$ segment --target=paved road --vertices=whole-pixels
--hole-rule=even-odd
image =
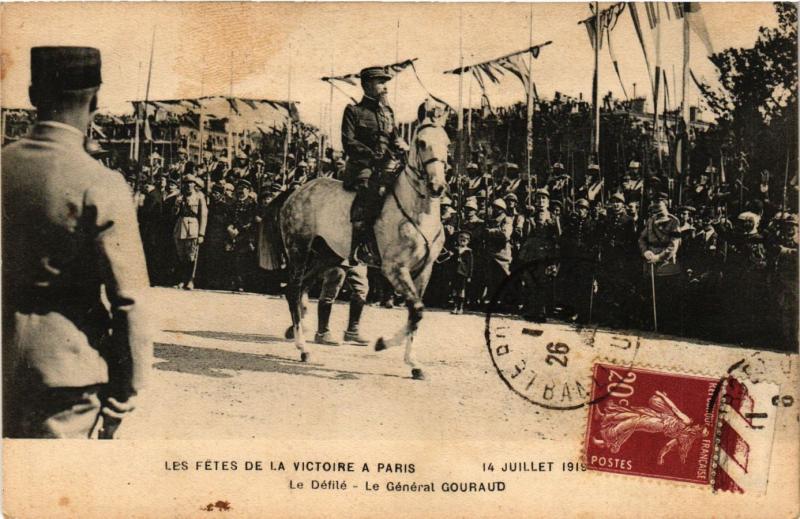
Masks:
[[[543,411],[511,392],[498,376],[486,348],[484,336],[485,322],[483,315],[458,315],[436,310],[427,311],[415,344],[427,380],[412,381],[400,347],[377,353],[370,347],[309,345],[312,355],[309,363],[301,363],[295,346],[282,338],[289,319],[284,299],[255,295],[196,291],[190,292],[160,288],[153,291],[159,331],[156,338],[154,370],[150,390],[141,398],[140,410],[129,418],[120,431],[120,437],[177,439],[288,438],[353,439],[363,437],[394,440],[455,437],[461,439],[520,439],[520,435],[548,436],[579,427],[585,416],[583,411],[554,413]],[[406,310],[368,307],[363,316],[363,333],[373,338],[394,333],[406,319]],[[347,304],[335,305],[330,328],[339,336],[346,326]],[[308,323],[315,329],[316,303],[311,303]]]

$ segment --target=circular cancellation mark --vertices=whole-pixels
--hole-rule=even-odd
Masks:
[[[551,410],[574,410],[595,402],[591,401],[592,379],[592,366],[597,359],[613,359],[617,364],[632,365],[639,345],[639,337],[562,323],[547,324],[530,322],[516,317],[496,314],[499,305],[520,283],[526,272],[537,268],[537,264],[532,262],[520,266],[507,276],[491,299],[486,313],[485,340],[494,366],[501,379],[509,389],[532,404]],[[596,401],[603,399],[606,393],[602,393]]]

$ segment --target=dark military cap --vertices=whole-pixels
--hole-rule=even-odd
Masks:
[[[34,88],[43,89],[54,92],[85,89],[99,86],[101,82],[101,58],[99,49],[84,47],[32,47],[31,52],[31,81]]]
[[[552,200],[550,203],[550,207],[553,208],[557,207],[559,208],[563,208],[563,205],[561,201],[559,200]]]
[[[387,72],[384,67],[376,66],[368,67],[361,70],[359,75],[361,80],[364,81],[377,79],[381,79],[387,81],[392,79],[392,75]]]
[[[457,236],[465,235],[466,236],[471,239],[472,236],[470,231],[465,229],[462,229],[457,232]]]
[[[660,192],[655,195],[655,200],[660,201],[665,201],[669,200],[669,195],[665,192]]]
[[[241,179],[236,182],[236,187],[245,187],[252,190],[252,185],[248,180],[244,179]]]
[[[679,212],[683,212],[686,211],[690,213],[692,213],[696,212],[696,209],[692,206],[688,205],[684,205],[679,208]]]

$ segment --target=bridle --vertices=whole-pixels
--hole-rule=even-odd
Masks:
[[[403,173],[409,175],[409,183],[414,191],[422,198],[435,198],[427,193],[427,187],[420,189],[417,184],[421,183],[427,186],[427,176],[424,169],[429,165],[437,162],[441,162],[446,165],[446,160],[433,157],[420,163],[415,149],[415,157],[417,164],[407,163]],[[425,246],[425,253],[422,259],[410,272],[413,279],[417,277],[424,267],[430,256],[430,241],[420,227],[416,220],[406,211],[397,195],[395,187],[393,187],[391,193],[394,200],[403,217],[412,225],[422,238]],[[440,224],[437,232],[433,239],[435,241],[440,238],[443,232],[443,228]],[[434,127],[435,125],[427,123],[422,125],[417,129],[417,133],[421,130],[427,127]]]
[[[407,163],[403,173],[410,173],[412,177],[411,185],[414,190],[421,198],[434,197],[428,194],[426,187],[419,188],[420,183],[426,186],[428,180],[426,171],[428,166],[435,163],[440,162],[446,167],[447,163],[446,159],[436,157],[432,157],[420,163],[418,151],[416,149],[414,154],[417,164]],[[417,130],[417,134],[422,130],[429,127],[435,127],[435,124],[427,123],[420,126]]]

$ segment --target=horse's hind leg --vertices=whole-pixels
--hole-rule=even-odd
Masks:
[[[296,347],[300,352],[300,360],[304,362],[308,361],[309,355],[305,348],[305,342],[303,334],[302,318],[304,313],[303,308],[303,266],[298,267],[292,266],[290,272],[289,279],[286,288],[286,296],[289,307],[292,323],[294,342]]]

